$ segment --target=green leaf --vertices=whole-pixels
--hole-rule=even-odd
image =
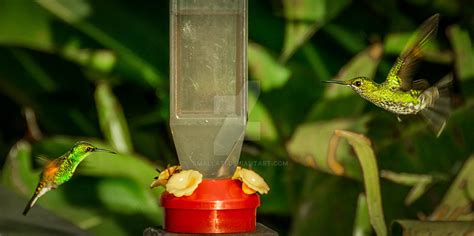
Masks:
[[[258,92],[248,91],[248,110],[249,112],[247,125],[245,133],[247,139],[258,141],[264,143],[273,143],[278,140],[278,133],[272,118],[269,112],[266,108],[257,98],[255,94]]]
[[[433,183],[442,179],[446,179],[446,177],[444,176],[425,175],[419,174],[397,173],[390,171],[385,170],[381,171],[381,177],[382,177],[396,183],[404,185],[413,186],[412,190],[408,194],[405,200],[405,205],[410,205],[425,193]]]
[[[359,32],[355,32],[348,28],[341,25],[331,24],[327,24],[322,30],[333,38],[333,40],[337,42],[344,48],[351,53],[356,53],[362,50],[367,47],[366,40],[365,36],[361,35]]]
[[[0,227],[2,230],[2,234],[9,235],[84,235],[88,233],[71,222],[62,217],[59,217],[51,211],[46,210],[40,206],[35,206],[26,217],[20,213],[24,208],[28,200],[27,199],[0,185],[0,199],[2,199],[2,204],[0,204],[0,213]]]
[[[25,47],[48,52],[52,51],[53,47],[53,40],[50,23],[51,19],[50,15],[38,6],[35,2],[31,1],[3,0],[0,4],[0,44]]]
[[[120,41],[113,37],[103,30],[92,23],[88,22],[89,5],[86,1],[64,0],[43,0],[38,2],[38,4],[55,16],[74,27],[78,30],[104,46],[115,51],[118,57],[129,66],[140,72],[140,76],[152,87],[161,89],[165,89],[163,81],[165,77],[154,67],[148,62]]]
[[[313,24],[305,22],[287,22],[285,29],[285,45],[281,54],[280,61],[284,63],[293,55],[295,51],[305,43],[321,26],[314,23]]]
[[[267,91],[275,88],[279,88],[285,85],[285,84],[290,77],[291,73],[287,68],[280,64],[267,52],[265,48],[255,43],[249,43],[248,48],[248,58],[249,70],[251,77],[261,82],[261,87],[263,91]]]
[[[22,50],[18,49],[12,49],[11,52],[14,57],[18,60],[23,67],[28,73],[35,82],[37,84],[46,91],[51,92],[55,90],[57,86],[52,78],[48,74],[29,54]]]
[[[309,44],[305,44],[302,49],[305,56],[308,62],[317,78],[321,81],[329,80],[331,77],[331,73],[327,67],[326,64],[327,62],[324,57],[315,45]]]
[[[7,157],[6,162],[1,173],[1,181],[4,185],[16,190],[24,195],[28,195],[32,194],[36,185],[39,180],[39,172],[33,171],[32,166],[32,159],[31,154],[32,150],[31,144],[25,140],[20,140],[11,148],[9,152]]]
[[[295,205],[291,205],[293,214],[291,229],[287,235],[351,235],[356,211],[356,202],[361,188],[351,180],[335,176],[331,176],[314,171],[310,172],[304,172],[304,179],[297,179],[292,185],[296,185],[293,191],[298,190],[302,191],[300,198],[295,199]],[[295,171],[301,170],[297,168]]]
[[[406,46],[406,45],[409,41],[412,35],[411,31],[406,33],[392,33],[386,36],[384,40],[384,52],[388,54],[397,55],[401,53]]]
[[[258,212],[262,214],[275,214],[282,215],[291,213],[291,205],[294,203],[290,201],[290,195],[295,194],[287,189],[288,180],[280,177],[292,174],[293,172],[288,161],[284,160],[275,160],[275,158],[272,154],[267,152],[258,153],[249,153],[243,152],[238,164],[246,168],[250,168],[263,177],[264,179],[270,187],[270,191],[267,194],[259,196],[263,204],[258,208]]]
[[[474,220],[474,215],[468,213],[472,213],[471,206],[473,201],[474,185],[474,155],[471,155],[466,161],[463,166],[458,175],[450,187],[443,199],[439,205],[435,210],[428,218],[430,220]]]
[[[81,48],[80,43],[77,39],[73,39],[66,43],[62,48],[61,53],[65,58],[85,67],[93,70],[99,72],[106,73],[110,73],[116,64],[117,57],[112,51],[103,49],[96,50],[88,49]]]
[[[470,39],[468,30],[463,29],[457,25],[450,26],[447,31],[448,35],[454,50],[455,58],[455,66],[458,77],[462,80],[468,80],[474,78],[474,54],[472,50],[473,46]]]
[[[381,197],[377,163],[374,153],[371,147],[371,141],[362,135],[342,130],[335,130],[334,135],[345,138],[354,149],[361,166],[363,174],[365,190],[366,192],[368,208],[371,224],[378,236],[387,236],[387,228],[384,220],[384,216],[382,206],[382,201]]]
[[[285,38],[283,50],[279,61],[286,62],[297,49],[302,45],[323,25],[328,21],[335,17],[349,4],[349,0],[334,1],[326,0],[312,1],[314,0],[283,0],[283,12],[286,19],[287,20],[285,30]]]
[[[111,89],[110,85],[105,82],[100,82],[97,86],[95,93],[95,97],[96,103],[101,129],[104,135],[107,139],[117,151],[125,153],[131,153],[133,150],[133,148],[127,124],[123,111],[120,104],[117,100]]]
[[[360,179],[361,175],[360,168],[357,162],[351,155],[350,147],[345,143],[340,143],[336,140],[331,140],[335,129],[354,129],[360,131],[364,130],[363,125],[367,119],[356,120],[346,119],[340,119],[329,121],[305,123],[299,126],[292,137],[287,143],[286,147],[291,159],[303,165],[332,174],[348,176],[352,178]],[[338,154],[336,160],[335,151],[338,147]]]
[[[351,79],[358,76],[365,76],[370,78],[374,78],[377,70],[378,65],[381,59],[382,53],[382,46],[379,44],[374,44],[365,50],[361,52],[354,57],[344,66],[332,80],[346,80]],[[354,91],[344,86],[336,85],[327,85],[329,89],[326,89],[325,97],[330,98],[336,98],[342,96],[355,95]],[[361,98],[360,101],[364,101]]]
[[[359,194],[357,205],[356,217],[355,220],[353,234],[355,236],[368,236],[372,235],[372,229],[370,224],[370,220],[367,203],[367,200],[364,194]]]
[[[399,55],[403,50],[409,42],[413,33],[411,31],[406,33],[392,33],[386,36],[384,40],[384,53],[391,55]],[[453,61],[453,57],[451,51],[441,51],[439,46],[438,46],[437,42],[434,38],[424,46],[423,51],[423,57],[428,61],[445,64],[449,64]]]
[[[323,97],[326,98],[315,103],[308,115],[306,120],[313,120],[328,119],[338,117],[354,116],[361,114],[366,103],[364,99],[360,98],[354,91],[346,86],[327,84],[321,83],[321,86],[326,86]],[[347,80],[359,76],[366,76],[373,79],[382,56],[382,48],[380,44],[374,44],[352,58],[347,64],[342,67],[337,75],[330,80]],[[332,109],[335,105],[339,109]]]
[[[113,212],[131,215],[141,213],[154,214],[158,214],[159,210],[155,200],[149,193],[148,188],[137,184],[138,183],[127,178],[107,178],[99,181],[98,186],[98,190],[99,196],[104,205]]]
[[[397,236],[407,235],[414,236],[422,236],[426,235],[435,236],[458,235],[471,235],[474,230],[474,224],[471,222],[461,222],[459,221],[443,222],[417,221],[413,220],[396,220],[392,225],[392,234],[390,235]]]
[[[76,23],[82,20],[90,15],[91,9],[89,5],[86,0],[52,0],[54,1],[46,0],[38,0],[37,3],[50,11],[55,13],[58,17],[69,23]]]

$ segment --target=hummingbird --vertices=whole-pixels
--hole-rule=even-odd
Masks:
[[[419,27],[397,59],[395,63],[389,72],[385,81],[380,84],[365,76],[361,76],[351,79],[343,81],[333,80],[323,82],[332,83],[348,86],[363,98],[371,102],[377,106],[396,114],[398,121],[401,121],[400,115],[415,115],[420,114],[428,123],[435,132],[437,137],[441,134],[445,126],[450,113],[450,88],[452,81],[452,76],[447,76],[432,86],[424,79],[413,80],[412,73],[415,66],[422,56],[422,47],[436,34],[439,20],[439,14],[435,14],[429,18]]]
[[[74,173],[78,165],[89,155],[94,152],[106,152],[114,154],[117,153],[104,149],[98,148],[89,143],[83,141],[79,141],[67,152],[58,158],[54,160],[48,162],[45,166],[41,174],[39,182],[32,197],[26,206],[23,212],[23,215],[26,215],[40,197],[49,191],[56,188],[60,185],[70,180]]]

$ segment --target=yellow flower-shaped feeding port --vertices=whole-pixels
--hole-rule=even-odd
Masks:
[[[251,170],[243,168],[239,166],[238,166],[232,178],[233,179],[237,179],[241,181],[242,183],[242,189],[244,193],[249,194],[253,194],[257,192],[261,194],[267,194],[270,189],[269,187],[262,177],[255,172]]]
[[[202,181],[202,174],[197,171],[193,170],[184,170],[171,176],[168,181],[166,185],[166,191],[173,195],[177,197],[186,196],[190,196],[195,190]]]
[[[181,167],[182,166],[175,165],[177,166],[172,166],[160,172],[159,176],[155,177],[155,180],[151,183],[150,188],[158,187],[161,186],[165,186],[168,182],[172,175],[173,175],[180,172],[182,170]]]

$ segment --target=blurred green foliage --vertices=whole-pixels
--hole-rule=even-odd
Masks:
[[[312,0],[249,0],[249,104],[250,110],[247,137],[241,159],[250,163],[274,163],[278,164],[251,166],[270,183],[271,193],[262,197],[262,205],[258,211],[258,220],[284,235],[367,235],[387,232],[383,228],[395,219],[416,219],[421,215],[429,215],[428,220],[473,220],[472,207],[474,191],[472,164],[464,166],[474,149],[474,47],[474,5],[462,0],[390,0],[386,1]],[[122,153],[112,160],[98,154],[88,160],[69,183],[43,197],[38,204],[69,220],[80,227],[95,234],[135,235],[141,233],[145,227],[162,224],[162,212],[156,204],[162,190],[149,190],[148,185],[156,174],[155,168],[178,163],[168,126],[169,106],[168,76],[169,70],[169,25],[168,1],[0,0],[0,103],[2,108],[0,138],[1,187],[8,187],[24,197],[26,203],[36,183],[41,168],[35,157],[42,155],[52,158],[61,155],[77,140],[86,140]],[[406,119],[400,124],[395,116],[364,101],[347,88],[323,85],[321,81],[335,78],[346,79],[358,75],[373,77],[378,82],[382,81],[413,30],[422,22],[437,11],[442,15],[437,38],[428,47],[425,57],[415,77],[428,79],[432,84],[450,72],[454,74],[453,114],[442,136],[438,139],[417,119]],[[353,145],[369,138],[369,145],[353,149],[345,140],[334,139],[334,131],[342,129],[364,134],[365,138],[347,139]],[[356,154],[362,162],[368,155],[376,158],[379,170],[386,170],[379,187],[377,168],[369,174],[360,166]]]

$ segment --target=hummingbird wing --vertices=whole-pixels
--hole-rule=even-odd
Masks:
[[[437,135],[438,138],[445,127],[447,121],[451,113],[451,109],[450,88],[451,88],[453,79],[452,74],[449,74],[446,76],[433,86],[427,89],[420,95],[426,103],[426,107],[420,111],[420,115],[424,118],[432,129]]]
[[[407,91],[413,88],[414,84],[412,82],[412,73],[417,64],[422,56],[422,49],[425,44],[435,35],[438,27],[439,18],[439,14],[435,14],[425,21],[418,29],[412,37],[407,45],[398,58],[395,64],[391,69],[387,78],[388,82],[404,91]],[[418,86],[422,84],[416,84]]]
[[[43,155],[38,155],[40,156],[37,156],[36,160],[39,165],[44,168],[44,167],[48,165],[52,160],[51,160],[47,157]]]
[[[416,80],[412,82],[412,89],[417,90],[426,90],[429,86],[430,88],[430,85],[427,80],[422,79],[418,79],[420,80]]]

